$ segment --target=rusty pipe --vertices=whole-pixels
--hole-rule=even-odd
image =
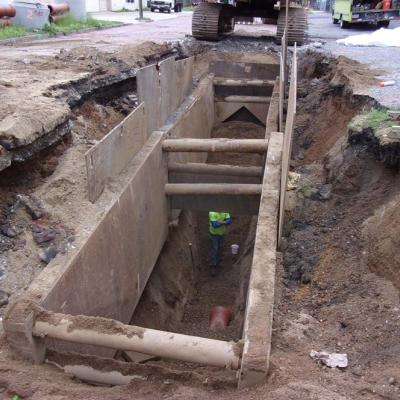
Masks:
[[[16,10],[14,6],[12,5],[0,5],[0,18],[3,17],[15,17],[16,13]]]
[[[70,8],[68,4],[66,3],[61,3],[59,4],[49,4],[48,7],[52,16],[61,14],[69,12]]]

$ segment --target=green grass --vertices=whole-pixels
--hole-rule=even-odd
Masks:
[[[368,128],[375,129],[387,127],[391,126],[392,122],[387,110],[382,110],[372,109],[369,113],[357,116],[349,123],[348,127],[349,129],[358,130]]]
[[[6,39],[24,36],[30,34],[31,34],[31,32],[25,28],[20,26],[10,26],[8,27],[0,28],[0,40],[2,39]]]
[[[122,23],[115,21],[107,21],[97,20],[91,17],[87,18],[86,22],[81,22],[76,20],[69,15],[66,15],[54,23],[48,24],[43,28],[42,32],[50,34],[54,34],[63,33],[65,34],[84,29],[91,28],[99,28],[103,27],[116,26]]]
[[[128,9],[124,7],[119,10],[113,11],[116,12],[134,12],[134,10],[132,10]]]
[[[76,20],[67,14],[62,18],[54,23],[50,23],[40,30],[29,30],[21,26],[15,25],[3,28],[0,28],[0,40],[36,34],[66,34],[89,28],[98,28],[116,26],[121,25],[121,22],[113,21],[105,21],[99,20],[89,17],[87,18],[86,22],[81,22]]]

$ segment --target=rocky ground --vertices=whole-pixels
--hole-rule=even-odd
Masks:
[[[369,136],[356,136],[347,127],[353,117],[381,104],[383,91],[377,92],[375,75],[390,76],[397,65],[398,50],[391,52],[395,62],[387,68],[388,56],[374,57],[376,49],[353,50],[358,60],[369,62],[366,66],[335,56],[341,50],[327,37],[323,49],[310,45],[301,51],[298,102],[292,170],[299,178],[290,194],[280,266],[278,270],[271,371],[266,385],[242,391],[217,380],[217,371],[192,365],[159,364],[145,380],[140,376],[128,386],[109,388],[94,387],[70,378],[53,364],[34,366],[11,354],[3,338],[1,342],[0,396],[35,399],[117,399],[134,397],[146,399],[318,399],[398,399],[400,395],[399,342],[400,328],[398,236],[399,217],[398,162],[385,163],[381,156],[390,152],[396,161],[396,150],[384,148]],[[157,35],[147,26],[136,31],[125,27],[111,30],[103,36],[86,34],[52,40],[17,44],[0,63],[6,72],[0,81],[0,124],[3,165],[15,157],[27,157],[28,161],[16,163],[1,173],[0,242],[1,305],[6,305],[8,298],[22,292],[54,254],[62,262],[71,248],[80,244],[101,213],[115,196],[124,181],[124,176],[111,184],[95,206],[87,201],[83,154],[88,148],[135,107],[135,72],[141,65],[172,54],[191,54],[209,50],[276,53],[277,47],[268,39],[250,39],[230,38],[218,44],[199,45],[187,38],[178,45],[149,43],[138,46],[126,43]],[[346,353],[350,364],[346,369],[329,369],[309,356],[311,350]],[[162,23],[167,25],[157,40],[183,39],[188,22],[183,15],[180,27],[172,19]],[[31,156],[27,150],[46,129],[59,134],[59,141]],[[197,77],[204,70],[205,62],[198,63]],[[400,101],[396,95],[390,94],[391,100]],[[342,50],[351,56],[351,49]],[[10,130],[18,133],[11,138]]]

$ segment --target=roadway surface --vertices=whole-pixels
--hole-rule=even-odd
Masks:
[[[34,55],[56,55],[62,48],[67,50],[80,46],[93,46],[104,51],[114,51],[127,44],[134,44],[146,41],[162,42],[184,40],[191,32],[191,12],[184,12],[177,14],[145,13],[145,17],[153,18],[153,22],[139,22],[135,21],[135,13],[113,13],[107,12],[94,15],[99,19],[117,19],[123,22],[134,22],[132,24],[114,28],[43,39],[29,39],[17,42],[11,45],[0,45],[1,58],[20,59]],[[343,55],[361,62],[371,65],[371,67],[383,70],[382,80],[396,80],[396,86],[372,89],[371,93],[382,103],[389,106],[400,106],[400,48],[388,48],[345,46],[336,43],[336,39],[342,38],[346,36],[374,32],[374,27],[362,27],[358,26],[351,29],[342,29],[332,23],[331,14],[319,11],[312,11],[309,15],[309,35],[311,43],[318,41],[322,43],[318,51],[328,51],[335,55]],[[277,27],[269,25],[237,25],[234,34],[229,36],[227,40],[231,40],[235,36],[249,36],[260,39],[266,47],[273,41],[272,37],[275,33]],[[390,29],[400,26],[400,21],[392,21]]]
[[[378,77],[383,81],[394,80],[396,85],[382,88],[378,87],[370,88],[370,95],[375,98],[383,105],[394,108],[398,108],[400,104],[400,48],[390,47],[374,47],[346,46],[337,44],[336,40],[342,38],[355,35],[372,33],[376,28],[372,26],[356,26],[351,29],[340,29],[339,25],[332,24],[332,19],[330,14],[324,12],[314,11],[309,15],[309,35],[311,40],[316,41],[321,41],[323,44],[321,50],[330,52],[335,55],[342,55],[355,60],[369,65],[374,69],[382,70],[384,72]],[[400,27],[400,20],[390,22],[389,30]]]

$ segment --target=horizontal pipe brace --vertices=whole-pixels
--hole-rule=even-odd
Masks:
[[[242,152],[247,153],[265,153],[268,148],[268,140],[262,139],[233,139],[219,138],[217,139],[167,139],[163,141],[162,146],[164,151],[171,152],[234,152],[238,153]]]
[[[261,96],[251,96],[233,95],[229,95],[231,96],[221,97],[216,97],[215,101],[223,102],[244,103],[268,103],[271,101],[271,97]]]
[[[263,174],[263,167],[244,167],[238,166],[217,164],[195,163],[180,163],[170,162],[168,165],[169,172],[188,174],[201,174],[220,175],[224,175],[242,177],[261,177]]]
[[[99,346],[117,350],[134,351],[165,358],[228,368],[236,370],[239,368],[242,349],[241,343],[230,342],[175,333],[127,325],[115,320],[103,318],[86,316],[74,316],[43,311],[36,318],[32,332],[35,337],[50,337],[56,339],[75,343]]]
[[[214,85],[225,86],[231,86],[235,87],[240,86],[269,87],[274,86],[275,82],[274,80],[251,79],[240,79],[218,78],[214,78],[213,81]]]
[[[239,195],[260,195],[262,191],[262,184],[223,184],[219,183],[215,184],[191,183],[178,183],[176,184],[165,184],[165,192],[167,196],[180,195],[230,195],[234,196]]]

